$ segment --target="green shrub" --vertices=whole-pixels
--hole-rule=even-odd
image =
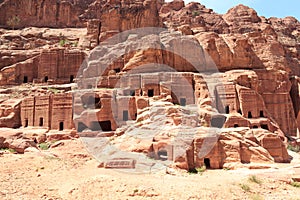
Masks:
[[[290,185],[297,188],[300,188],[300,182],[291,182]]]
[[[200,166],[202,167],[192,168],[194,169],[189,169],[188,173],[193,174],[201,174],[206,171],[206,166]]]
[[[206,166],[203,166],[196,168],[197,173],[202,173],[206,171]]]
[[[249,192],[250,191],[250,187],[249,186],[245,184],[242,184],[240,185],[241,187],[245,192]]]
[[[254,175],[250,176],[248,179],[249,181],[255,183],[260,184],[263,182]]]
[[[299,151],[300,153],[300,147],[299,146],[295,146],[295,147],[289,144],[287,148],[287,149],[298,153]]]
[[[65,46],[63,45],[69,44],[69,41],[65,39],[61,39],[59,42],[60,47],[61,46]]]
[[[193,11],[192,14],[193,17],[199,16],[200,12],[198,11]]]
[[[48,143],[41,143],[37,146],[41,149],[44,150],[48,150],[50,148],[50,144]]]
[[[15,150],[11,148],[1,148],[0,151],[9,151],[11,153],[16,153],[16,150]]]
[[[258,194],[255,194],[250,197],[252,200],[264,200],[264,198]]]

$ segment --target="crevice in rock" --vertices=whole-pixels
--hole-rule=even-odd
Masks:
[[[290,95],[292,101],[294,113],[296,118],[297,118],[298,113],[300,109],[300,102],[299,91],[298,82],[296,78],[295,77],[291,77],[290,80],[292,84],[291,86]]]

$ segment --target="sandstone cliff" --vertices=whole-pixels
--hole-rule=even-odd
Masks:
[[[234,162],[289,162],[285,142],[299,136],[300,124],[300,80],[300,22],[291,16],[282,19],[259,17],[256,11],[244,5],[238,5],[222,15],[198,3],[190,3],[186,5],[180,0],[167,3],[160,0],[91,0],[87,1],[77,0],[54,1],[50,0],[2,0],[0,4],[0,50],[0,83],[5,89],[0,91],[1,99],[13,98],[17,101],[1,101],[0,125],[4,127],[37,126],[60,131],[75,128],[85,136],[94,136],[96,131],[104,130],[98,137],[113,140],[115,136],[122,136],[112,143],[124,150],[148,154],[152,158],[164,160],[166,156],[180,167],[188,169],[207,164],[214,168],[224,167]],[[207,127],[224,128],[223,132],[218,135],[215,146],[207,157],[199,156],[203,140],[211,137],[203,135]],[[150,136],[147,141],[132,140],[132,128],[128,125],[128,120],[143,131],[162,126],[173,126],[166,133]],[[176,134],[181,126],[187,126],[196,135],[184,139],[180,156],[175,155],[172,140],[178,138]],[[111,37],[128,30],[145,27],[167,28],[141,37],[134,32],[118,35],[109,41]],[[74,95],[63,94],[75,85],[84,91]],[[158,66],[148,65],[153,63],[170,67],[173,71],[154,71]],[[21,20],[15,27],[9,27],[7,21],[16,16]],[[87,78],[74,84],[78,70],[80,76]],[[168,116],[166,124],[159,120],[162,113]],[[211,71],[212,67],[214,74],[208,78],[201,72]],[[188,36],[175,39],[176,31]],[[141,65],[147,74],[139,74],[138,69]],[[87,53],[91,53],[87,60],[83,62]],[[126,80],[127,74],[131,75],[132,80]],[[185,106],[196,105],[197,111],[190,107]],[[197,49],[189,48],[191,44],[196,45]],[[28,96],[20,104],[18,100]],[[7,28],[18,28],[18,30],[7,30]],[[165,34],[167,29],[173,34]],[[69,115],[74,117],[74,125]],[[163,107],[168,107],[167,111],[163,111]],[[71,103],[75,108],[73,114]],[[21,94],[16,93],[20,88]],[[109,46],[111,40],[115,42]],[[200,68],[195,70],[195,65]]]

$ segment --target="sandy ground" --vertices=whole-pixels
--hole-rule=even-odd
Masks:
[[[271,169],[257,170],[242,169],[236,170],[207,170],[202,175],[179,172],[175,175],[166,174],[165,172],[158,172],[154,174],[143,174],[141,175],[124,173],[96,167],[100,164],[91,157],[83,146],[80,139],[75,140],[63,141],[64,145],[45,151],[28,152],[22,155],[5,152],[0,156],[0,199],[48,199],[98,199],[102,200],[109,199],[181,199],[274,199],[300,199],[300,189],[292,186],[285,182],[292,177],[300,175],[300,163],[299,154],[293,154],[295,160],[290,164],[280,164],[272,165]],[[249,177],[253,175],[262,182],[258,183],[249,180]]]

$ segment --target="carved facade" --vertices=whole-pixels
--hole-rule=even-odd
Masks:
[[[57,48],[55,49],[43,50],[40,55],[35,57],[8,67],[3,68],[0,72],[1,76],[0,81],[0,85],[18,84],[27,83],[66,83],[72,83],[76,77],[79,69],[86,55],[83,51],[75,50],[67,50],[63,48]]]
[[[61,131],[65,129],[70,129],[74,128],[72,114],[72,104],[73,106],[72,94],[68,93],[62,94],[55,94],[25,98],[21,104],[21,123],[23,127],[31,126],[35,126],[44,127],[54,130],[59,130]]]

